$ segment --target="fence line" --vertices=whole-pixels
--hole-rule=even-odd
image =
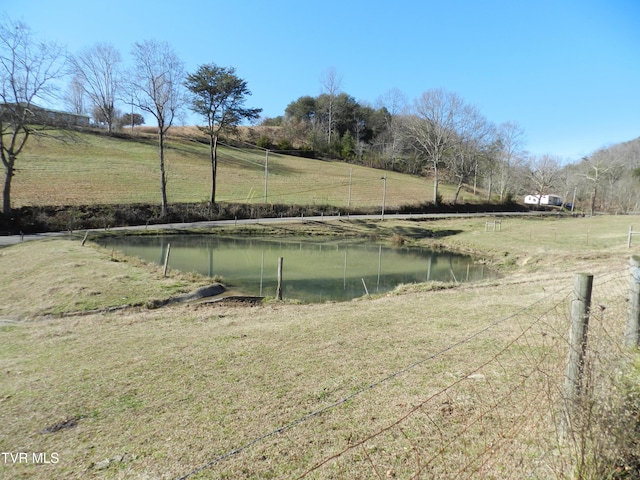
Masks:
[[[565,297],[539,316],[531,324],[491,358],[468,372],[457,380],[433,394],[392,423],[370,435],[358,442],[347,446],[341,451],[324,459],[324,460],[308,470],[298,478],[303,478],[327,463],[343,455],[348,451],[360,446],[399,425],[417,412],[421,410],[430,402],[435,398],[445,393],[469,379],[472,375],[477,373],[487,366],[497,361],[501,355],[511,348],[519,340],[537,324],[544,318],[546,314],[553,310],[562,302],[566,301]],[[442,453],[473,425],[481,420],[482,414],[471,422],[466,424],[463,430],[456,436],[443,446],[431,457],[430,457],[425,465],[429,464]],[[513,318],[514,314],[492,324],[488,327],[469,337],[459,344],[465,343],[469,340],[486,331],[490,328],[508,319]],[[513,389],[507,392],[500,400],[503,400],[515,392],[522,385],[518,385]],[[539,301],[521,310],[520,313],[534,305],[540,303]],[[492,408],[496,408],[502,402],[496,401]],[[484,411],[483,415],[489,413]],[[463,470],[457,473],[462,473]]]
[[[299,465],[295,478],[364,478],[351,470],[353,464],[370,471],[367,477],[391,477],[397,475],[391,468],[399,468],[398,476],[415,478],[423,474],[433,478],[487,478],[500,472],[501,478],[514,477],[542,477],[569,478],[576,462],[576,436],[587,435],[578,429],[571,430],[570,447],[563,448],[558,425],[564,411],[563,383],[566,357],[571,344],[568,333],[568,307],[573,285],[567,285],[508,315],[499,318],[473,333],[324,407],[271,431],[213,459],[179,478],[186,479],[250,449],[267,440],[328,414],[362,395],[390,382],[426,363],[438,359],[473,340],[491,339],[490,333],[499,327],[516,328],[516,333],[479,364],[456,375],[456,379],[439,388],[388,423],[359,438],[351,439],[336,452],[326,454],[306,468]],[[628,269],[606,273],[594,279],[589,345],[585,362],[587,374],[584,384],[596,396],[610,390],[611,372],[619,370],[621,356],[625,355],[620,314],[627,309]],[[389,451],[404,451],[403,457],[393,456],[376,445],[389,445]],[[460,418],[453,413],[460,409],[468,412]],[[301,448],[297,441],[291,448]],[[493,375],[482,373],[492,371]]]
[[[352,472],[353,465],[370,470],[368,477],[394,477],[398,468],[401,477],[407,475],[413,479],[425,473],[432,478],[482,478],[494,476],[500,471],[500,478],[521,478],[524,470],[530,471],[530,477],[567,478],[574,467],[578,443],[591,444],[571,437],[571,446],[563,446],[558,427],[564,408],[563,384],[566,354],[571,344],[568,333],[568,305],[573,285],[567,285],[512,313],[502,317],[430,355],[413,363],[334,402],[254,439],[216,458],[178,478],[184,479],[210,468],[262,442],[331,412],[365,393],[383,385],[474,340],[481,342],[484,334],[499,333],[498,328],[517,329],[515,333],[479,364],[455,375],[456,379],[437,389],[392,420],[359,438],[350,439],[339,451],[323,455],[308,468],[300,466],[295,478],[362,478]],[[583,383],[592,396],[608,393],[611,372],[620,370],[619,358],[624,355],[620,314],[627,307],[628,269],[597,276],[594,280],[591,320],[589,327],[589,347],[585,361],[587,376]],[[287,436],[286,440],[293,442],[292,449],[300,449],[301,445]],[[572,431],[571,436],[586,435],[581,431]],[[485,335],[485,342],[496,337]]]
[[[336,401],[327,406],[306,415],[254,439],[237,448],[218,456],[207,463],[180,477],[180,480],[185,479],[246,450],[252,446],[275,435],[289,430],[298,425],[345,404],[355,398],[396,378],[425,363],[433,360],[458,347],[467,343],[492,329],[541,304],[562,292],[570,290],[570,285],[558,291],[550,292],[539,299],[511,314],[494,321],[470,335],[441,349],[437,352],[411,364]],[[484,364],[465,375],[434,395],[439,395],[466,379],[485,365]],[[555,309],[566,300],[565,296],[559,301],[553,304],[550,311]],[[390,428],[412,414],[414,409],[394,423]],[[539,322],[540,318],[537,318],[527,329]],[[374,438],[385,430],[370,436]],[[522,334],[516,338],[522,338]]]

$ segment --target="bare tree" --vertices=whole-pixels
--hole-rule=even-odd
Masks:
[[[445,160],[445,156],[459,143],[457,133],[460,123],[460,116],[464,106],[462,99],[454,93],[448,92],[442,89],[432,89],[423,93],[421,97],[415,100],[411,113],[407,118],[405,124],[405,134],[407,139],[419,155],[430,165],[433,176],[433,201],[436,206],[439,202],[438,188],[440,177],[440,168]]]
[[[476,156],[474,168],[474,186],[473,188],[474,194],[477,194],[478,179],[484,177],[484,184],[486,191],[486,199],[489,203],[492,200],[494,191],[494,184],[500,162],[500,150],[501,146],[498,137],[498,129],[492,124],[491,131],[488,136],[480,154]]]
[[[499,146],[498,156],[499,160],[497,172],[498,178],[498,187],[500,202],[504,201],[506,195],[513,193],[513,182],[514,176],[518,168],[522,166],[524,154],[523,150],[524,138],[524,130],[516,122],[506,122],[499,125],[497,129],[498,144]]]
[[[129,88],[133,104],[141,110],[148,113],[156,119],[157,126],[161,184],[162,208],[161,216],[167,216],[168,208],[166,187],[167,181],[165,163],[165,140],[166,134],[184,103],[184,92],[183,88],[184,70],[183,64],[176,55],[167,42],[145,41],[135,43],[133,48],[134,66],[130,76],[130,83]]]
[[[640,205],[640,183],[638,177],[631,175],[625,175],[617,181],[611,193],[614,201],[620,211],[628,214],[631,213],[638,212]]]
[[[120,85],[120,74],[119,70],[122,59],[119,51],[111,45],[106,43],[98,43],[93,46],[83,50],[70,59],[71,71],[80,81],[87,96],[93,105],[93,109],[98,112],[100,119],[106,123],[111,135],[116,116],[115,104],[117,92]]]
[[[35,41],[29,28],[23,22],[14,22],[5,17],[0,25],[0,155],[4,169],[3,204],[3,214],[7,216],[11,215],[11,184],[15,171],[15,163],[31,134],[35,133],[38,121],[34,101],[44,100],[52,96],[55,80],[62,76],[64,64],[64,51],[53,43]]]
[[[381,139],[383,144],[382,149],[383,156],[385,157],[393,170],[402,150],[402,133],[400,117],[407,107],[407,100],[404,94],[398,89],[394,88],[379,97],[376,102],[376,107],[386,109],[387,115],[385,118],[386,122],[385,128],[386,130]]]
[[[617,155],[615,147],[606,149],[601,149],[595,152],[589,157],[582,158],[582,166],[584,169],[583,177],[590,185],[590,214],[593,215],[596,209],[596,203],[599,190],[606,182],[613,183],[619,179],[621,175],[623,160],[622,155]]]
[[[461,109],[456,134],[458,142],[452,149],[451,154],[445,158],[446,165],[450,174],[456,182],[456,189],[453,200],[455,204],[463,186],[477,170],[480,158],[490,142],[493,126],[479,111],[475,106],[465,105]]]
[[[85,90],[80,77],[74,76],[71,80],[65,93],[64,92],[63,100],[69,111],[76,114],[81,115],[86,113],[85,98]]]
[[[331,145],[332,135],[334,124],[334,115],[335,99],[340,92],[342,82],[342,78],[336,71],[335,67],[331,67],[321,75],[321,83],[328,98],[327,114],[328,118],[327,123],[327,141],[328,145]]]
[[[531,158],[528,166],[527,175],[531,187],[538,196],[552,193],[552,190],[557,187],[561,180],[560,176],[562,169],[560,162],[556,157],[546,154],[546,155]]]

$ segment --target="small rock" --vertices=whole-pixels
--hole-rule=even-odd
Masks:
[[[111,461],[110,459],[106,459],[96,463],[94,467],[97,470],[103,470],[109,468]]]

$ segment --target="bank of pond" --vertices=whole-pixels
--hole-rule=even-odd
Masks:
[[[159,235],[147,236],[105,237],[98,242],[104,246],[144,260],[163,265],[169,248],[168,268],[186,272],[194,272],[220,280],[232,291],[245,295],[274,297],[276,293],[278,278],[278,260],[282,257],[282,298],[308,303],[331,301],[344,301],[370,294],[380,294],[393,290],[397,285],[432,281],[447,282],[470,282],[495,277],[496,273],[469,256],[417,247],[384,245],[372,241],[336,240],[324,240],[316,238],[224,237],[213,235]]]

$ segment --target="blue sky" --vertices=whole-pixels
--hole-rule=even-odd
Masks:
[[[282,115],[287,105],[301,96],[321,94],[321,76],[333,67],[342,80],[342,90],[360,101],[374,103],[378,97],[396,87],[411,101],[430,88],[443,88],[458,94],[468,103],[476,105],[488,119],[496,123],[515,121],[526,131],[526,147],[533,155],[554,154],[566,161],[576,160],[603,146],[640,137],[640,2],[636,0],[458,0],[439,1],[283,0],[185,0],[170,2],[139,0],[97,2],[89,0],[32,0],[26,1],[0,0],[0,12],[24,21],[41,37],[63,43],[71,53],[97,42],[109,42],[119,49],[128,63],[132,43],[149,39],[169,41],[190,72],[205,62],[234,67],[253,92],[246,106],[263,108],[264,116]]]

